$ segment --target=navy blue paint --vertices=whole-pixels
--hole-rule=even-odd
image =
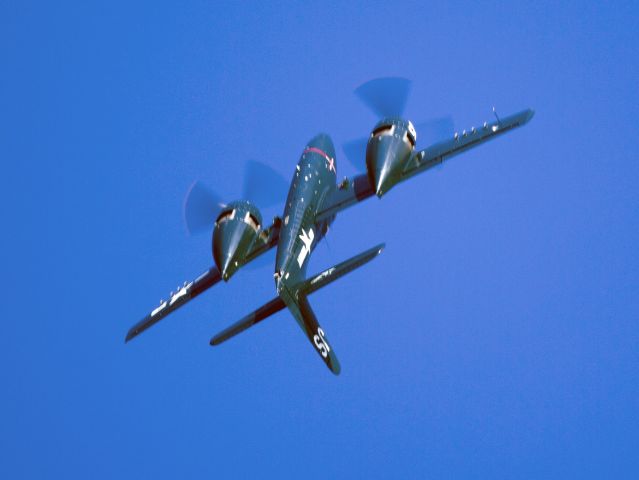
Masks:
[[[637,358],[639,305],[637,117],[637,3],[621,1],[612,6],[600,2],[438,3],[240,4],[108,4],[3,2],[0,14],[0,144],[3,233],[2,287],[0,478],[132,478],[271,477],[342,478],[633,478],[637,471],[639,372]],[[388,74],[414,80],[404,115],[415,121],[451,114],[458,129],[491,121],[493,104],[502,115],[530,105],[537,113],[530,125],[455,158],[338,216],[308,269],[317,272],[383,241],[388,246],[376,260],[312,295],[311,302],[344,366],[339,378],[327,373],[285,310],[223,345],[211,349],[209,337],[273,298],[274,249],[269,268],[238,272],[229,283],[215,286],[129,344],[121,342],[124,331],[178,283],[195,278],[211,266],[210,237],[187,237],[181,219],[182,197],[197,177],[228,199],[237,198],[248,159],[264,160],[288,178],[308,139],[325,130],[337,145],[368,133],[377,120],[351,92],[364,81]],[[337,149],[338,179],[356,173]],[[267,223],[281,208],[261,211]]]

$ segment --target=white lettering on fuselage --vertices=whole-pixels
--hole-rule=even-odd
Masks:
[[[300,268],[301,268],[307,256],[310,252],[311,245],[314,239],[314,233],[312,228],[310,228],[307,234],[302,227],[302,233],[299,237],[303,243],[301,250],[297,258],[298,263]]]

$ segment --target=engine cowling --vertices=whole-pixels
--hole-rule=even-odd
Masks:
[[[373,130],[367,144],[366,159],[368,177],[379,198],[384,194],[401,179],[401,171],[414,150],[416,141],[416,132],[411,122],[398,118],[386,118],[378,123]]]
[[[258,209],[248,201],[236,201],[227,205],[218,216],[215,225],[212,243],[213,257],[224,282],[228,280],[244,262],[259,236],[263,219]]]

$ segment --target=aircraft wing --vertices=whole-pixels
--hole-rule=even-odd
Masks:
[[[162,300],[159,306],[154,309],[144,318],[129,330],[124,342],[127,342],[147,329],[152,326],[163,318],[220,281],[221,277],[220,273],[214,265],[192,282],[185,282],[183,286],[175,292],[172,292],[168,300]]]
[[[401,178],[398,183],[441,163],[445,160],[523,125],[527,123],[534,115],[534,110],[527,109],[491,123],[485,123],[479,128],[473,128],[460,134],[456,134],[450,139],[439,142],[423,150],[414,153],[409,159],[402,170]],[[322,209],[317,216],[317,222],[330,218],[340,211],[349,207],[374,195],[374,189],[369,180],[367,174],[360,174],[351,180],[345,179],[326,202]]]
[[[350,180],[345,179],[334,192],[331,197],[327,199],[321,210],[316,217],[318,222],[328,219],[340,211],[349,207],[374,195],[375,191],[368,178],[367,174],[361,174]]]
[[[441,163],[445,160],[494,138],[526,124],[535,115],[533,110],[527,109],[491,123],[486,122],[479,128],[472,127],[469,131],[464,130],[461,134],[456,133],[453,138],[439,142],[425,149],[413,154],[406,164],[402,172],[401,182],[411,177]]]
[[[183,286],[178,288],[176,292],[172,292],[167,300],[161,300],[160,305],[153,310],[145,317],[131,328],[128,332],[124,342],[127,342],[158,322],[169,314],[214,285],[222,279],[217,267],[213,266],[196,279],[190,282],[184,282]],[[276,245],[278,241],[281,223],[280,217],[276,217],[272,225],[264,231],[247,257],[243,265],[247,264]]]

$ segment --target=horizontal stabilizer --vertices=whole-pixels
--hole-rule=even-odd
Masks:
[[[368,262],[380,254],[385,245],[380,244],[316,275],[294,286],[294,299],[287,305],[281,297],[277,297],[221,332],[211,338],[210,343],[213,347],[218,345],[274,314],[287,306],[311,343],[326,365],[334,374],[339,375],[341,368],[339,362],[307,299],[307,295],[323,287]]]
[[[223,342],[240,333],[263,320],[269,316],[281,310],[286,306],[284,302],[281,298],[277,297],[258,309],[216,335],[210,340],[210,344],[214,346]]]
[[[382,243],[343,262],[321,272],[300,283],[297,289],[301,294],[308,295],[316,291],[341,277],[372,260],[383,251],[386,244]]]
[[[318,321],[308,301],[307,296],[370,261],[382,252],[385,244],[380,244],[374,247],[307,279],[296,286],[295,291],[296,303],[290,303],[288,307],[309,340],[328,368],[337,376],[341,370],[339,362],[332,347],[329,343],[325,333]]]

